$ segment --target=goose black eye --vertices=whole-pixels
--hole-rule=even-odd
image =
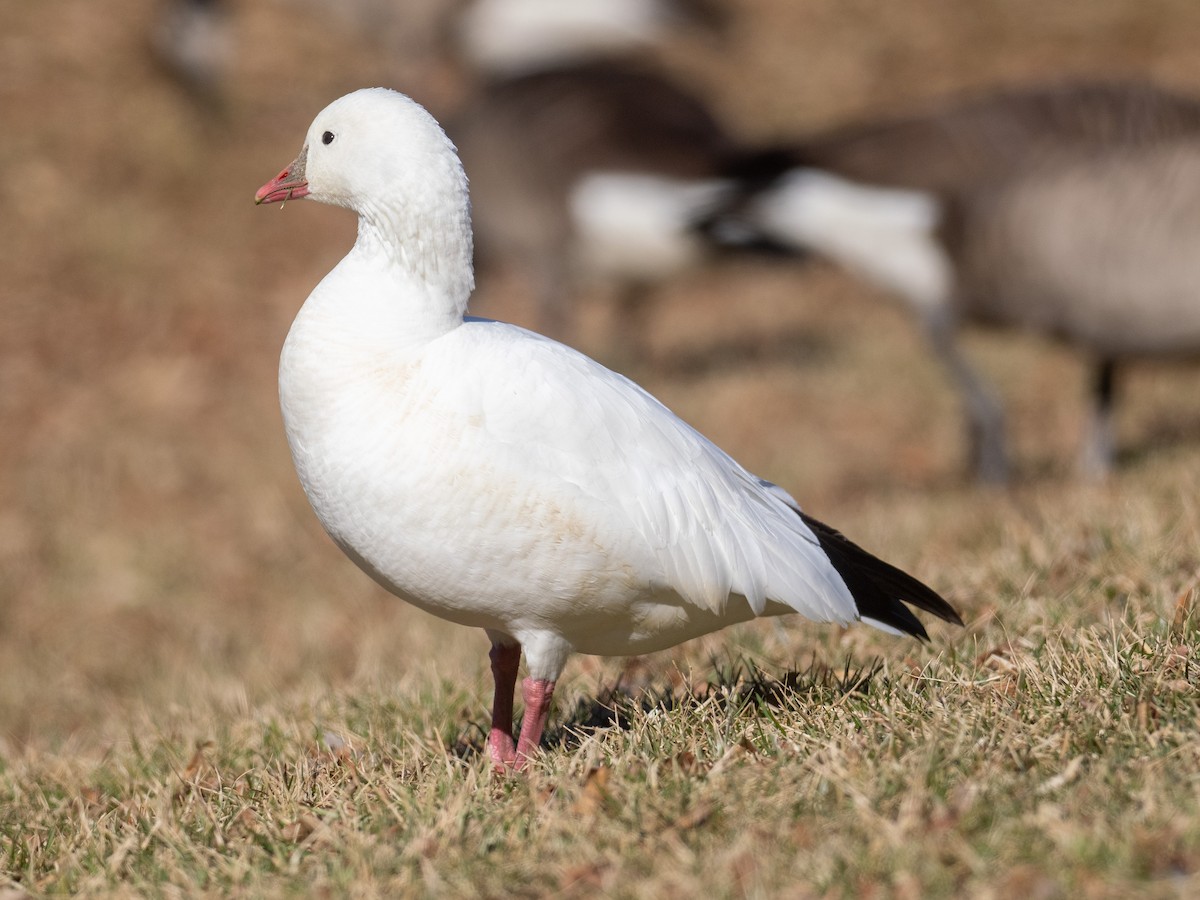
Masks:
[[[335,137],[334,133],[330,131],[325,131],[322,136],[322,143],[325,145],[329,145],[334,141]]]

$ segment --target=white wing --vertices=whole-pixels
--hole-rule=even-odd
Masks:
[[[482,358],[504,353],[505,380],[484,383],[481,405],[489,438],[520,450],[522,468],[533,478],[557,480],[601,504],[614,521],[650,549],[659,566],[649,579],[673,590],[695,606],[721,613],[731,593],[744,596],[756,614],[761,614],[768,600],[782,603],[817,621],[849,622],[857,618],[854,599],[798,513],[796,503],[781,489],[754,476],[637,385],[567,347],[516,327],[474,320],[461,331],[472,334],[472,352]]]

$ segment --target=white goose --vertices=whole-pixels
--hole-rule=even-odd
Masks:
[[[294,462],[310,502],[328,533],[357,564],[390,591],[430,613],[488,632],[496,691],[488,750],[496,765],[522,767],[539,744],[555,684],[572,652],[624,656],[660,649],[758,615],[798,613],[818,622],[868,621],[891,632],[927,636],[901,599],[959,625],[958,614],[930,588],[862,550],[828,527],[806,516],[785,491],[751,474],[632,382],[566,346],[505,323],[464,317],[473,284],[468,185],[454,148],[435,120],[413,100],[387,89],[367,89],[339,98],[316,117],[297,160],[256,193],[258,203],[305,197],[354,209],[360,217],[354,249],[314,289],[289,331],[280,362],[281,407]],[[513,697],[522,648],[530,675],[522,682],[526,711],[518,741],[513,737]]]

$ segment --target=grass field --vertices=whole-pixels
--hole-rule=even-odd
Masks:
[[[391,18],[365,35],[296,1],[236,6],[240,50],[223,116],[201,117],[144,53],[151,0],[9,4],[0,15],[0,272],[0,895],[430,895],[1163,897],[1200,895],[1200,373],[1195,366],[1144,366],[1131,371],[1119,417],[1122,470],[1106,484],[1079,483],[1071,471],[1083,414],[1084,365],[1070,353],[1025,337],[974,335],[969,346],[1009,403],[1019,477],[1011,491],[985,491],[966,482],[955,399],[906,318],[885,299],[827,267],[726,265],[665,287],[649,312],[654,358],[629,373],[753,470],[789,488],[810,511],[937,587],[964,613],[966,629],[934,626],[930,645],[792,621],[751,624],[639,660],[573,659],[559,688],[551,733],[528,778],[493,777],[480,754],[490,695],[485,638],[407,609],[363,577],[322,534],[293,476],[275,401],[275,362],[289,322],[307,293],[353,241],[352,218],[314,203],[255,210],[252,192],[291,159],[315,110],[352,87],[387,83],[450,108],[455,79],[432,71],[428,40]],[[1086,4],[741,0],[741,24],[723,49],[685,41],[667,51],[670,65],[700,82],[747,132],[766,137],[989,83],[1072,73],[1152,75],[1164,83],[1200,91],[1200,11],[1191,0],[1099,0]],[[584,306],[585,350],[615,360],[608,299],[599,291]],[[522,321],[530,309],[513,281],[483,286],[476,312]]]

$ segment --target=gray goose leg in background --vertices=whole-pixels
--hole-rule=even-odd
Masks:
[[[1115,430],[1113,420],[1113,409],[1116,386],[1116,365],[1113,359],[1101,359],[1097,365],[1092,386],[1092,402],[1082,444],[1079,462],[1080,471],[1086,478],[1099,479],[1109,475],[1113,469],[1115,454]]]
[[[1010,465],[1005,446],[1005,425],[1003,408],[995,392],[967,361],[958,343],[956,321],[953,312],[947,309],[939,309],[925,315],[924,324],[933,352],[950,373],[964,399],[967,422],[970,463],[979,479],[988,484],[1004,484],[1010,479]]]

